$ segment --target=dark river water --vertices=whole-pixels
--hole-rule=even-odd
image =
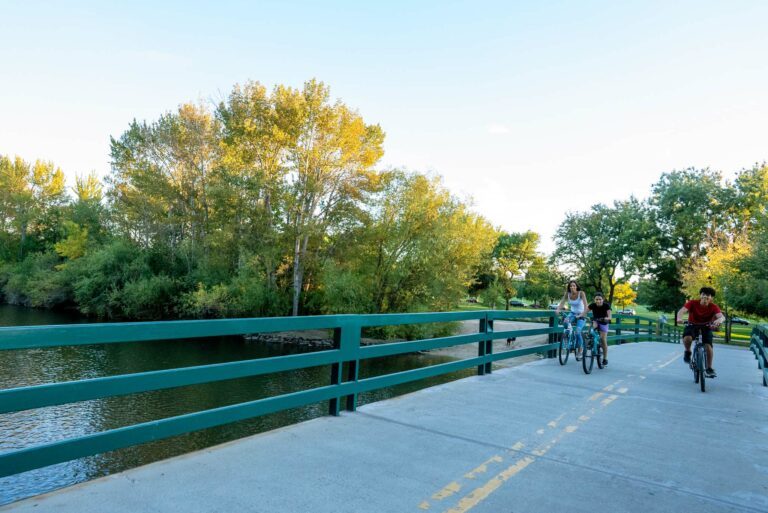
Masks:
[[[330,367],[326,366],[275,374],[83,402],[0,415],[0,453],[57,441],[124,426],[330,384]],[[281,344],[247,341],[240,337],[219,337],[215,338],[51,348],[0,352],[0,389],[113,375],[276,356],[301,352],[298,348]],[[0,505],[134,467],[327,414],[327,401],[223,426],[47,467],[0,479]],[[451,359],[432,355],[410,354],[361,362],[360,377],[366,377],[443,363]],[[0,305],[0,326],[54,324],[85,322],[82,318],[62,313]],[[474,374],[474,368],[465,371],[359,395],[359,404],[365,404]]]

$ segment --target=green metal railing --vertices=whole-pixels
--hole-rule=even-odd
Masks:
[[[338,415],[343,405],[348,410],[356,410],[358,394],[475,367],[480,375],[491,373],[493,362],[540,352],[552,358],[557,350],[557,335],[563,332],[553,311],[487,311],[409,314],[345,315],[301,317],[67,325],[0,328],[0,350],[28,350],[61,346],[139,342],[276,332],[327,329],[333,331],[333,349],[309,353],[120,375],[0,390],[0,414],[104,398],[322,366],[331,366],[329,385],[128,426],[0,454],[0,478],[67,461],[320,402],[328,401],[329,414]],[[358,372],[361,360],[469,344],[478,343],[477,357],[361,379]],[[361,346],[362,329],[397,325],[468,321],[478,321],[478,332],[430,339]],[[646,340],[679,341],[679,334],[649,318],[633,316],[617,316],[609,343]],[[493,353],[493,340],[547,334],[547,344]],[[547,327],[500,331],[494,331],[494,320],[536,319]]]
[[[751,334],[750,343],[750,349],[754,352],[755,357],[758,361],[758,367],[761,371],[762,375],[762,380],[763,386],[768,386],[768,325],[765,324],[754,327]]]

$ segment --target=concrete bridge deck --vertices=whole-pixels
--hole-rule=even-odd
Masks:
[[[544,360],[423,390],[406,396],[361,407],[358,412],[326,417],[146,466],[5,506],[0,512],[230,512],[497,512],[768,512],[768,388],[762,387],[754,357],[746,350],[718,345],[714,362],[720,376],[708,382],[708,392],[701,393],[681,360],[681,345],[640,343],[611,347],[609,368],[586,375],[572,358],[564,368],[554,360]]]

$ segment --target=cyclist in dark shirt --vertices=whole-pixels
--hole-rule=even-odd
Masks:
[[[605,366],[608,364],[607,355],[607,335],[609,327],[609,323],[611,318],[611,306],[605,299],[601,292],[597,292],[594,297],[594,301],[588,305],[588,309],[592,312],[593,318],[593,328],[597,329],[598,331],[603,352],[603,358],[602,365]]]
[[[685,347],[684,358],[684,363],[690,363],[691,357],[691,346],[693,338],[700,333],[707,352],[708,367],[705,371],[709,378],[717,377],[713,365],[713,339],[712,330],[709,325],[713,328],[717,328],[725,319],[720,309],[713,301],[716,291],[710,287],[701,287],[700,292],[700,298],[696,300],[689,300],[677,313],[676,320],[680,322],[681,317],[687,313],[689,324],[684,328],[683,341]]]

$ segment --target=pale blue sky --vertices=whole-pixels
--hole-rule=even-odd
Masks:
[[[512,231],[532,229],[544,235],[543,250],[553,249],[549,239],[568,210],[584,210],[594,203],[645,195],[662,172],[693,166],[722,170],[726,176],[768,158],[768,64],[768,1],[403,2],[141,2],[53,2],[0,0],[0,153],[52,160],[71,176],[93,170],[103,176],[109,169],[109,135],[120,136],[132,118],[151,120],[187,101],[217,102],[236,84],[250,79],[298,87],[313,76],[330,85],[332,95],[358,110],[368,123],[379,123],[387,134],[383,165],[439,174],[455,195],[474,198],[475,209],[501,228]]]

